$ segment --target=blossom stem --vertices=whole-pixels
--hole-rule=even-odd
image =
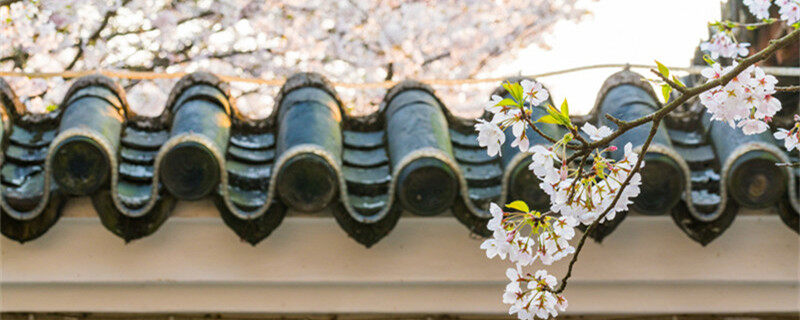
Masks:
[[[568,271],[562,280],[559,288],[554,292],[557,294],[561,293],[566,288],[568,279],[571,277],[574,265],[589,235],[600,222],[615,206],[621,197],[624,190],[629,184],[634,175],[640,170],[644,158],[644,154],[649,147],[653,139],[657,132],[661,119],[661,116],[653,120],[653,125],[647,139],[642,147],[642,150],[632,171],[621,185],[619,190],[612,201],[602,214],[598,216],[595,220],[586,230],[582,236],[568,267]]]
[[[570,193],[568,198],[570,202],[571,202],[575,192],[575,187],[578,180],[581,180],[581,177],[587,158],[591,155],[588,153],[582,157],[580,164],[578,169],[577,176],[573,181],[570,187]]]
[[[676,90],[682,93],[686,93],[687,88],[684,86],[679,85],[662,74],[656,70],[654,69],[650,69],[651,72],[655,74],[671,87]]]
[[[775,19],[767,20],[755,23],[745,23],[730,21],[724,21],[713,23],[709,24],[713,26],[718,26],[722,27],[726,29],[741,28],[746,28],[751,30],[754,29],[770,25],[782,20]]]

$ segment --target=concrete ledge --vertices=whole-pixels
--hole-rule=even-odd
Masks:
[[[1,240],[0,306],[3,312],[241,312],[264,313],[412,313],[501,314],[507,310],[500,302],[507,264],[485,259],[476,240],[452,217],[428,218],[403,217],[390,237],[368,250],[347,237],[331,217],[289,217],[269,239],[254,247],[244,244],[218,218],[173,217],[155,235],[127,244],[103,228],[96,217],[66,217],[39,240],[21,245],[5,238]],[[800,239],[775,216],[739,216],[725,234],[705,248],[683,235],[669,217],[630,217],[602,244],[590,243],[580,260],[566,294],[570,302],[570,314],[743,313],[748,312],[799,312],[800,304]],[[548,268],[561,276],[564,265]]]

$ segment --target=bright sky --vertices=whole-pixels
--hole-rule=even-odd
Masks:
[[[549,50],[533,46],[523,49],[518,60],[503,65],[490,75],[499,76],[518,74],[532,74],[593,64],[618,63],[651,64],[656,59],[668,66],[688,66],[699,41],[708,37],[707,22],[720,19],[720,0],[599,0],[595,2],[588,2],[584,4],[593,14],[579,23],[569,22],[559,22],[547,39]],[[618,70],[612,69],[599,69],[537,79],[550,89],[556,103],[568,98],[571,111],[577,114],[588,113],[595,101],[597,93],[605,79]],[[638,69],[634,71],[645,74],[648,70]]]

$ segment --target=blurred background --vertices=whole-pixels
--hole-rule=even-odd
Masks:
[[[104,69],[129,71],[170,72],[208,71],[224,75],[278,80],[300,71],[320,72],[334,82],[367,83],[408,79],[460,79],[533,74],[598,63],[652,63],[655,58],[668,65],[688,66],[697,44],[707,36],[707,22],[720,19],[719,0],[691,0],[657,1],[624,0],[384,1],[264,1],[236,0],[216,1],[112,0],[70,1],[52,0],[32,1],[6,0],[0,8],[0,38],[0,71],[50,72]],[[603,80],[618,69],[604,69],[540,78],[558,100],[569,97],[575,113],[587,113]],[[31,112],[47,112],[59,103],[70,82],[59,78],[43,79],[7,77],[12,86]],[[175,79],[152,80],[123,80],[132,109],[143,116],[158,116]],[[436,86],[438,95],[459,115],[476,116],[497,82],[472,85]],[[233,83],[232,93],[243,113],[252,118],[263,118],[270,114],[278,86]],[[351,114],[365,114],[376,110],[386,90],[343,87],[337,88]]]

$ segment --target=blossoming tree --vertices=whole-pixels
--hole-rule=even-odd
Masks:
[[[492,217],[487,226],[494,235],[481,244],[488,258],[508,259],[516,265],[506,271],[509,282],[503,295],[503,302],[511,305],[508,313],[517,315],[519,319],[550,318],[567,309],[567,300],[563,294],[574,265],[587,237],[597,225],[614,218],[616,213],[626,211],[632,199],[638,195],[641,182],[640,170],[644,164],[640,155],[647,151],[661,121],[671,112],[691,98],[698,96],[713,120],[717,120],[742,129],[745,134],[757,134],[767,130],[772,117],[781,109],[781,102],[772,96],[778,91],[799,91],[797,86],[779,87],[775,77],[767,74],[755,64],[800,39],[800,0],[743,0],[750,12],[761,21],[753,24],[724,21],[709,24],[716,31],[709,41],[701,44],[701,49],[709,53],[704,57],[709,66],[701,72],[708,82],[694,87],[687,87],[663,65],[657,62],[658,70],[651,70],[657,77],[666,103],[661,109],[639,119],[624,121],[605,114],[607,119],[619,126],[616,131],[604,126],[598,128],[588,123],[579,128],[571,122],[566,99],[559,109],[552,105],[543,105],[549,94],[540,84],[529,80],[503,84],[510,98],[493,96],[485,108],[493,115],[490,121],[480,120],[475,126],[480,144],[491,155],[497,154],[506,139],[504,130],[510,128],[515,138],[510,145],[532,154],[531,169],[541,181],[540,186],[550,197],[550,209],[545,212],[531,210],[523,201],[514,201],[503,208],[493,203],[490,208]],[[749,44],[736,41],[733,32],[740,28],[752,29],[777,23],[786,23],[793,30],[781,38],[773,40],[765,49],[750,55]],[[637,155],[629,142],[624,148],[624,156],[616,161],[606,157],[607,152],[616,150],[608,144],[627,130],[652,122],[652,129]],[[544,268],[532,273],[525,269],[535,263],[549,265],[569,255],[573,255],[561,283]],[[773,136],[784,141],[788,151],[798,148],[800,139],[800,121],[790,129],[780,128]],[[537,123],[555,124],[564,128],[566,133],[560,137],[549,136],[536,128]],[[530,146],[527,128],[543,137],[552,144]],[[574,227],[587,226],[576,247],[568,242],[575,237]],[[548,113],[535,120],[533,108],[542,108]],[[779,18],[771,18],[769,12],[773,5],[777,6]],[[721,58],[725,58],[732,63],[724,67]]]
[[[269,79],[282,78],[299,71],[316,71],[338,82],[371,82],[395,79],[441,77],[466,78],[491,69],[497,61],[509,60],[522,47],[536,43],[543,44],[542,36],[550,30],[556,21],[578,19],[586,12],[575,6],[576,0],[541,1],[506,0],[502,1],[376,1],[354,0],[341,1],[307,0],[264,1],[250,0],[196,1],[66,0],[3,0],[0,9],[0,71],[57,72],[67,70],[115,69],[163,72],[189,72],[200,70],[227,75],[255,77]],[[10,78],[16,93],[32,112],[43,112],[59,103],[69,85],[59,78],[42,79]],[[140,115],[159,115],[172,83],[161,83],[169,80],[124,82],[132,108]],[[239,103],[245,115],[255,118],[267,117],[277,88],[232,82],[234,96],[247,102]],[[377,105],[385,92],[378,90],[363,92],[343,87],[340,92],[358,111]],[[462,100],[479,100],[477,92],[461,96]]]

